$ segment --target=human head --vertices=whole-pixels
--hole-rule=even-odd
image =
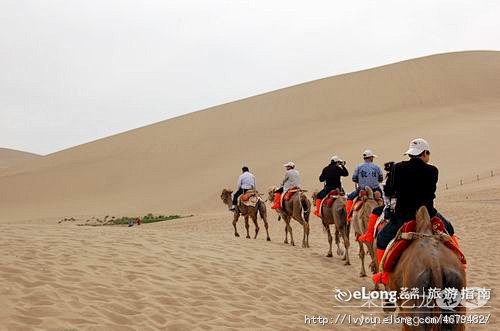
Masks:
[[[403,154],[409,155],[410,158],[418,158],[422,159],[425,163],[428,163],[430,159],[430,148],[429,144],[425,139],[421,138],[417,138],[417,139],[412,140],[409,145],[409,149]]]
[[[248,172],[249,170],[250,169],[246,166],[243,166],[242,168],[242,172]]]
[[[342,159],[336,155],[335,155],[331,157],[331,162],[334,163],[341,163],[342,161]]]
[[[295,168],[295,164],[294,163],[290,161],[283,165],[286,169],[286,170],[290,170]]]
[[[363,152],[363,158],[365,161],[372,162],[375,157],[377,157],[373,152],[372,150],[368,149]]]

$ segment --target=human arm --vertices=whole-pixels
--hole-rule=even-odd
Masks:
[[[354,183],[358,183],[359,179],[359,167],[356,167],[354,173],[352,177],[352,180]]]
[[[237,183],[237,190],[241,189],[242,183],[242,176],[239,176]]]

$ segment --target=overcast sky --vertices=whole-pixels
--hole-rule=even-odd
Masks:
[[[0,0],[0,146],[45,154],[127,130],[219,104],[307,81],[436,53],[463,50],[500,50],[500,1],[419,0],[329,1],[240,1],[234,0],[186,1],[73,0],[47,1]]]

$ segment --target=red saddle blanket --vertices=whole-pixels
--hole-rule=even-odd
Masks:
[[[407,222],[401,227],[399,239],[396,240],[387,250],[382,261],[383,265],[383,271],[388,272],[392,271],[403,253],[413,240],[404,238],[404,233],[408,234],[416,231],[416,220],[411,221]],[[462,264],[466,264],[465,256],[456,243],[451,238],[447,240],[443,240],[443,243],[457,255]],[[431,220],[432,227],[434,234],[441,234],[445,233],[444,223],[437,217],[433,217]]]
[[[290,189],[285,193],[283,200],[285,201],[289,201],[299,190],[298,188],[294,187]]]
[[[240,200],[245,202],[249,200],[251,196],[251,194],[247,193],[246,193],[242,195],[241,196]]]
[[[337,189],[330,191],[327,196],[323,199],[322,205],[327,207],[331,207],[335,201],[338,197],[339,193]]]

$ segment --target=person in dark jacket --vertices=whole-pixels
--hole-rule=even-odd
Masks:
[[[322,199],[331,191],[337,188],[339,191],[343,190],[341,182],[341,177],[345,177],[349,175],[348,171],[345,167],[345,161],[341,160],[338,156],[334,155],[331,159],[330,164],[324,168],[319,178],[319,182],[324,182],[324,188],[317,194],[315,204],[316,209],[313,213],[320,218],[320,207]]]
[[[450,222],[437,212],[434,206],[434,202],[436,187],[438,179],[438,170],[435,166],[428,164],[430,157],[430,147],[426,140],[419,138],[411,141],[409,149],[405,154],[409,156],[410,160],[400,162],[394,165],[394,166],[384,188],[385,196],[394,196],[396,199],[396,205],[392,216],[389,223],[383,228],[377,236],[377,257],[381,259],[386,248],[389,243],[395,236],[400,227],[408,221],[415,219],[417,210],[422,206],[426,206],[431,218],[437,216],[442,220],[450,236],[454,236],[454,230]]]

